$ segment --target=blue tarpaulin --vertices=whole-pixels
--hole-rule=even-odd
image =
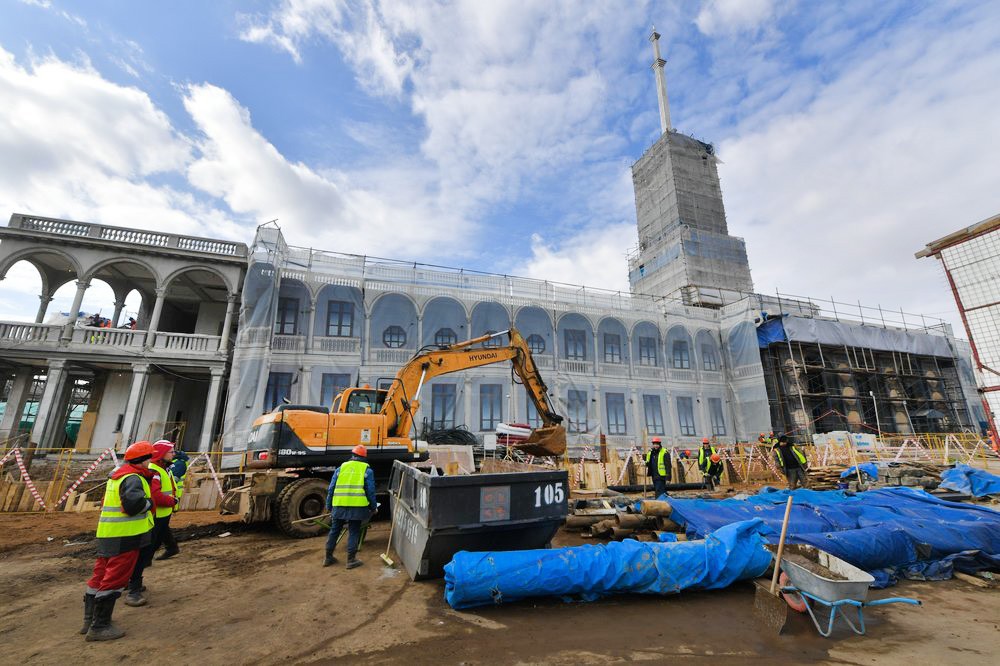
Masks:
[[[766,321],[757,327],[758,346],[763,349],[768,347],[771,343],[784,342],[787,340],[781,317],[775,317]]]
[[[789,542],[814,545],[873,574],[881,586],[893,583],[896,573],[924,578],[949,577],[952,564],[961,571],[975,571],[1000,563],[1000,512],[984,507],[941,500],[921,490],[905,487],[896,487],[851,494],[841,491],[796,490],[789,525]],[[669,499],[673,510],[670,518],[685,527],[689,539],[696,539],[729,523],[755,518],[761,519],[761,531],[770,542],[777,542],[789,491],[770,490],[743,500]]]
[[[941,475],[940,487],[971,495],[975,497],[982,497],[987,495],[1000,494],[1000,476],[981,470],[976,469],[964,464],[957,464],[953,469],[945,470]]]
[[[874,463],[862,463],[859,465],[850,467],[840,474],[840,478],[844,479],[856,475],[857,468],[860,468],[861,473],[869,477],[874,480],[878,480],[878,466]]]
[[[726,587],[739,580],[761,576],[773,559],[765,547],[762,521],[750,520],[725,526],[699,542],[651,543],[628,539],[621,542],[556,549],[500,552],[458,552],[445,567],[445,599],[453,608],[460,609],[513,601],[536,596],[558,596],[571,600],[592,600],[615,593],[672,594],[688,589],[717,589]]]

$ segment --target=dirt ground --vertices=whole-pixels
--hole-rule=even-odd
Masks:
[[[388,523],[373,525],[361,555],[367,566],[347,572],[342,565],[322,569],[322,539],[293,540],[264,529],[248,529],[213,512],[190,512],[177,515],[182,555],[146,571],[151,604],[140,609],[118,605],[115,621],[129,633],[123,640],[107,643],[87,643],[76,632],[81,621],[83,588],[92,564],[91,536],[96,514],[0,515],[0,642],[4,663],[37,664],[118,661],[156,646],[158,658],[173,663],[223,664],[239,663],[570,664],[684,661],[718,664],[754,662],[860,664],[951,663],[995,665],[1000,643],[1000,590],[983,590],[958,581],[901,584],[872,596],[912,596],[924,601],[923,607],[892,606],[867,610],[869,635],[861,638],[842,630],[829,640],[819,637],[805,616],[797,616],[782,637],[766,636],[752,618],[753,586],[746,582],[723,591],[686,593],[671,598],[620,596],[593,603],[525,602],[464,612],[452,611],[443,600],[443,581],[412,583],[403,570],[386,569],[377,556],[387,543]],[[566,534],[562,544],[576,541]]]

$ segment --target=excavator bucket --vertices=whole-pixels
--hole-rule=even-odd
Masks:
[[[528,455],[541,456],[562,456],[566,450],[566,432],[564,427],[559,425],[535,428],[525,441],[517,444],[513,444],[510,446]]]

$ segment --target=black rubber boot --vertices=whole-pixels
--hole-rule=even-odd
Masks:
[[[83,635],[87,634],[92,623],[93,619],[95,604],[95,595],[88,592],[84,597],[84,618],[83,625],[79,633]]]
[[[357,559],[355,555],[349,555],[348,562],[347,560],[346,567],[348,569],[353,569],[362,566],[363,562]]]
[[[124,600],[125,604],[132,607],[139,607],[147,605],[148,601],[148,597],[145,593],[146,589],[140,578],[138,581],[134,580],[130,582],[129,590]]]
[[[323,564],[324,568],[330,566],[337,562],[336,556],[335,558],[332,551],[325,551],[325,558]]]
[[[95,598],[93,621],[86,636],[86,641],[101,641],[114,640],[124,636],[125,632],[113,624],[112,617],[118,594]]]
[[[171,549],[167,548],[164,552],[154,559],[161,560],[166,560],[172,558],[180,553],[179,549],[175,548]]]

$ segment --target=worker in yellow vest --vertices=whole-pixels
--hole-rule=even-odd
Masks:
[[[148,466],[153,454],[152,445],[146,440],[129,445],[124,455],[125,463],[114,470],[107,482],[96,533],[97,557],[92,576],[88,581],[84,601],[84,622],[80,634],[86,634],[86,641],[115,640],[126,633],[111,622],[115,604],[129,580],[140,554],[140,549],[149,544],[154,523],[153,506],[150,483],[153,475]]]
[[[783,471],[788,482],[789,490],[794,490],[800,485],[804,488],[808,488],[808,466],[807,459],[803,452],[791,442],[787,435],[782,435],[777,438],[778,444],[774,451],[778,465]]]
[[[169,521],[177,503],[174,480],[168,469],[173,456],[173,444],[161,441],[152,445],[153,453],[148,469],[153,473],[150,482],[150,491],[154,507],[154,524],[149,544],[143,547],[129,582],[129,590],[124,601],[126,605],[138,607],[148,603],[143,577],[145,568],[151,565],[153,556],[162,543],[165,529],[169,529]]]
[[[718,453],[715,447],[711,445],[708,438],[703,438],[702,445],[698,453],[698,468],[702,472],[704,479],[703,481],[706,487],[713,489],[721,483],[722,464],[721,457]]]
[[[331,525],[327,541],[323,566],[329,566],[337,562],[333,554],[340,533],[346,523],[348,531],[347,553],[348,553],[347,569],[353,569],[363,564],[356,556],[360,540],[362,524],[371,519],[376,509],[376,504],[374,474],[367,462],[367,449],[360,444],[353,448],[351,459],[341,465],[334,474],[329,487],[326,501],[331,510]]]
[[[666,493],[666,484],[671,479],[672,469],[671,453],[663,447],[660,437],[652,437],[650,450],[645,453],[645,460],[647,471],[653,485],[655,497],[659,497]]]

